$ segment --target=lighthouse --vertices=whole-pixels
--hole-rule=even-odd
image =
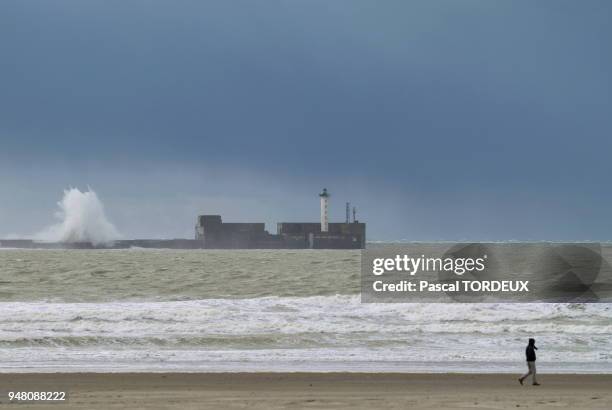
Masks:
[[[319,194],[320,198],[321,210],[320,220],[321,224],[321,232],[328,232],[328,206],[329,194],[326,188],[323,188],[323,191]]]

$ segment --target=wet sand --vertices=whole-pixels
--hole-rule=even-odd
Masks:
[[[383,408],[437,409],[450,408],[503,409],[532,408],[612,409],[612,375],[539,375],[541,386],[519,385],[516,374],[423,374],[353,373],[139,373],[96,374],[62,373],[57,374],[0,374],[1,407],[8,407],[7,391],[65,391],[69,394],[67,403],[40,404],[21,404],[17,408],[48,409],[72,408],[95,409],[224,409],[263,409],[308,408],[314,409]]]

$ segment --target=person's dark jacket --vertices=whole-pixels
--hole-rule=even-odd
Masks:
[[[529,361],[536,361],[536,355],[535,350],[537,350],[537,349],[534,344],[529,344],[526,349],[526,360]]]

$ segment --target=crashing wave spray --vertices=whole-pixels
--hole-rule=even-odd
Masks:
[[[63,199],[58,204],[60,210],[56,213],[56,217],[60,219],[61,222],[48,228],[36,235],[36,239],[45,241],[62,242],[89,242],[95,245],[105,244],[117,239],[121,236],[113,224],[109,222],[105,214],[103,205],[95,192],[88,187],[88,191],[82,192],[76,188],[72,188],[64,191]]]

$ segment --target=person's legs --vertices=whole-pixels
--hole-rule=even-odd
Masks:
[[[529,362],[530,368],[530,372],[532,375],[532,379],[533,385],[538,385],[539,383],[537,382],[536,375],[536,366],[535,362]]]
[[[531,362],[527,362],[528,368],[528,369],[527,373],[520,377],[519,380],[520,383],[523,384],[523,382],[531,373],[532,375],[532,368],[530,364]]]

